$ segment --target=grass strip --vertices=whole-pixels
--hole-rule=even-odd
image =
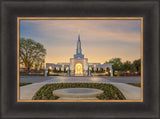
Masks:
[[[31,84],[33,83],[20,83],[19,86],[22,86]]]
[[[141,87],[141,83],[127,83],[134,86]]]

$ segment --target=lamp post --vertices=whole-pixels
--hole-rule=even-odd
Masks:
[[[70,76],[70,73],[68,68],[67,71],[67,76]]]
[[[44,75],[46,78],[47,74],[47,69],[44,69]]]

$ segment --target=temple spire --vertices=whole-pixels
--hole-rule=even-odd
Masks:
[[[80,30],[78,30],[78,39],[77,44],[76,55],[75,53],[74,58],[84,58],[84,54],[83,56],[81,47],[80,34]]]
[[[78,41],[80,41],[80,30],[78,30]]]
[[[78,37],[77,48],[77,52],[75,53],[80,54],[81,54],[81,47],[80,34],[80,30],[78,30]]]

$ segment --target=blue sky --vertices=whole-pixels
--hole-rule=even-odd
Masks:
[[[140,20],[20,20],[20,37],[26,39],[30,38],[44,45],[44,46],[47,49],[46,62],[47,63],[69,62],[69,58],[72,58],[76,51],[76,46],[78,38],[78,30],[80,30],[81,42],[82,48],[82,52],[88,60],[90,62],[98,62],[103,63],[108,60],[112,58],[118,57],[122,58],[122,62],[127,60],[132,61],[140,58],[140,53],[141,25]]]

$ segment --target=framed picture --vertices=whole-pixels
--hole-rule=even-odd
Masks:
[[[1,107],[2,118],[91,118],[159,118],[159,112],[158,108],[159,104],[159,89],[158,84],[159,74],[159,61],[158,22],[158,2],[154,1],[143,1],[139,2],[133,1],[128,2],[124,1],[61,1],[32,1],[28,2],[24,1],[2,1],[2,41],[1,39],[2,48],[1,59],[2,63],[1,72],[2,76],[1,101],[2,109]]]
[[[68,102],[130,102],[143,102],[143,36],[143,18],[139,17],[28,17],[17,18],[17,29],[18,35],[17,39],[18,43],[17,51],[18,53],[17,62],[19,62],[18,67],[19,72],[17,80],[17,101],[20,102]],[[69,34],[73,34],[79,27],[82,31],[80,35],[80,30],[77,37],[76,52],[73,58],[67,58],[73,54],[71,54],[73,47],[73,41]],[[82,52],[83,48],[83,38],[85,42],[86,49],[89,51],[87,59]],[[112,57],[107,63],[105,57]],[[117,48],[111,48],[114,44],[118,46]],[[122,57],[124,58],[122,63],[121,58]],[[97,61],[103,62],[101,64]],[[35,45],[37,41],[38,45]],[[119,56],[120,58],[114,58]]]

